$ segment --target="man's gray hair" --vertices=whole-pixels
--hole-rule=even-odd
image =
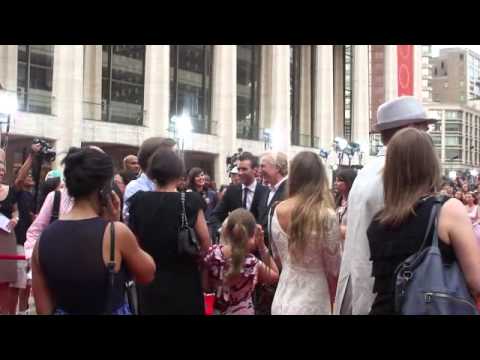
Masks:
[[[271,151],[266,153],[261,156],[261,160],[265,159],[266,160],[274,166],[278,168],[281,175],[283,176],[287,176],[288,174],[288,158],[286,154],[281,152],[280,152]]]

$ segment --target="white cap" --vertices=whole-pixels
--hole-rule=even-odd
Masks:
[[[235,168],[234,166],[230,172],[230,174],[238,174],[239,172],[238,173],[238,169],[235,165]]]

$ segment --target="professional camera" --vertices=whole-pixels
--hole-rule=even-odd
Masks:
[[[53,147],[45,140],[37,138],[36,137],[33,141],[33,145],[41,144],[41,148],[39,154],[42,159],[46,161],[51,162],[55,161],[56,155],[56,153]]]

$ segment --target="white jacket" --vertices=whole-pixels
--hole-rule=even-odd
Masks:
[[[375,214],[379,212],[384,206],[383,181],[382,172],[386,157],[380,156],[372,160],[359,172],[349,193],[347,219],[347,231],[336,296],[334,314],[343,314],[364,315],[368,314],[375,298],[373,291],[372,265],[370,259],[370,250],[366,232]]]

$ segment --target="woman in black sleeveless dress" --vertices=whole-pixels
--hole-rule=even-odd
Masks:
[[[129,315],[129,309],[125,301],[125,282],[129,273],[140,283],[149,283],[153,278],[155,266],[152,258],[140,248],[134,236],[126,225],[118,222],[120,211],[119,200],[115,193],[111,191],[108,185],[113,177],[113,164],[111,158],[101,151],[89,148],[80,150],[72,148],[64,159],[65,167],[64,174],[68,192],[75,200],[72,210],[55,221],[45,229],[36,245],[32,256],[33,288],[37,314],[101,314],[108,313]],[[113,224],[115,231],[115,269],[116,275],[113,288],[110,286],[107,266],[110,260],[110,228]]]
[[[440,165],[431,140],[428,134],[413,128],[406,128],[397,133],[389,143],[383,177],[385,201],[385,207],[374,219],[367,232],[373,264],[372,273],[375,278],[374,291],[376,298],[371,309],[371,314],[395,314],[394,301],[395,271],[399,264],[418,251],[422,246],[431,210],[435,200],[434,196],[440,184]],[[456,199],[450,199],[442,206],[438,223],[439,246],[443,258],[446,263],[458,260],[473,297],[480,295],[480,253],[468,215],[462,203]],[[427,245],[432,244],[433,230],[427,236]]]
[[[138,286],[139,313],[146,315],[200,315],[204,313],[203,294],[199,259],[177,255],[178,231],[181,217],[181,195],[177,190],[178,184],[181,180],[184,170],[183,162],[174,152],[167,150],[159,150],[151,158],[148,176],[156,182],[157,187],[155,192],[139,192],[132,197],[129,208],[129,222],[133,231],[137,236],[142,247],[146,251],[154,258],[157,269],[154,281],[150,284],[145,286]],[[185,201],[186,213],[189,225],[194,229],[202,251],[206,252],[210,245],[208,231],[204,215],[205,203],[199,193],[187,192]]]

